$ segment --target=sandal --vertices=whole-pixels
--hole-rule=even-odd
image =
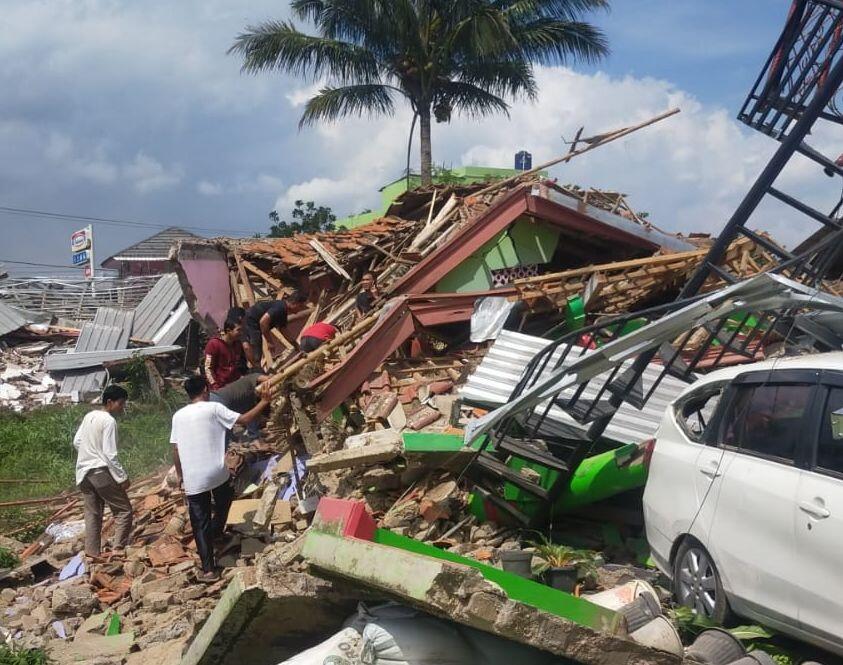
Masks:
[[[216,582],[220,580],[220,573],[215,570],[213,571],[203,572],[197,576],[198,581],[202,582],[211,583]]]

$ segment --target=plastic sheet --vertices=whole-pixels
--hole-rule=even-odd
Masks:
[[[470,323],[470,342],[477,343],[497,338],[516,304],[503,297],[489,296],[478,300],[475,304]]]

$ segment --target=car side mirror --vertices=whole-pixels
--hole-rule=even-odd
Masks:
[[[834,440],[843,440],[843,409],[840,409],[830,414],[832,436]]]

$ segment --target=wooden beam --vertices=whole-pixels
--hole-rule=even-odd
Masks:
[[[242,264],[245,268],[265,281],[276,289],[279,290],[283,289],[283,284],[278,280],[272,277],[264,271],[260,269],[250,262],[245,259],[241,259]]]

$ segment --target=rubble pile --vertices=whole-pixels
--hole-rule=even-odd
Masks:
[[[466,384],[485,360],[505,326],[524,345],[570,333],[612,315],[672,301],[705,257],[707,240],[664,233],[630,207],[623,195],[564,187],[530,173],[497,183],[413,191],[401,197],[381,220],[353,230],[284,239],[184,240],[171,253],[191,316],[213,335],[230,305],[246,306],[300,289],[307,294],[312,310],[297,326],[325,320],[339,325],[340,334],[307,355],[279,336],[265,367],[275,397],[259,443],[232,446],[227,457],[237,495],[228,518],[228,538],[217,547],[218,563],[228,569],[222,581],[210,585],[197,582],[197,559],[183,496],[177,492],[172,471],[141,481],[130,490],[136,519],[130,548],[96,561],[82,557],[80,499],[67,496],[42,537],[30,546],[11,544],[23,563],[4,575],[0,630],[22,646],[46,646],[55,662],[73,662],[88,653],[110,654],[115,662],[134,662],[154,648],[177,659],[216,607],[225,587],[237,576],[292,574],[307,588],[312,570],[330,566],[303,554],[321,499],[359,501],[378,530],[463,560],[502,567],[508,553],[525,552],[529,568],[542,562],[531,543],[537,537],[480,508],[465,469],[477,451],[463,445],[464,426],[487,411],[464,396]],[[641,523],[627,505],[602,504],[601,518],[576,513],[564,522],[564,537],[602,555],[593,559],[595,570],[576,589],[577,595],[604,592],[634,580],[655,581],[653,573],[642,568]],[[745,238],[735,241],[725,256],[723,268],[745,277],[767,270],[774,261],[762,243]],[[19,362],[6,361],[1,386],[50,385],[24,347],[10,351]],[[640,440],[614,439],[611,444],[628,446],[613,464],[635,475],[634,482],[614,489],[636,491],[642,484]],[[380,293],[367,313],[355,308],[361,276],[373,271]],[[517,343],[511,356],[491,371],[491,382],[517,365]],[[526,466],[510,472],[509,486],[541,474]],[[471,626],[482,620],[474,607],[453,610]],[[581,350],[597,348],[603,341],[592,332],[578,341]],[[733,362],[764,356],[768,347],[758,345]],[[715,273],[704,289],[715,290],[726,282]],[[619,624],[610,637],[627,639],[626,628]],[[505,384],[503,401],[514,386]]]
[[[0,405],[20,413],[41,406],[57,403],[57,382],[43,368],[43,355],[56,344],[46,341],[22,343],[12,346],[5,344],[0,349]]]

